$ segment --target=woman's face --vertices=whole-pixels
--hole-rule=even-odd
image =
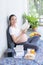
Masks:
[[[15,25],[17,21],[17,20],[16,16],[12,16],[11,19],[10,23],[11,21],[11,25]]]

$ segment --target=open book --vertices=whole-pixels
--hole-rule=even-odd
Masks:
[[[30,26],[30,22],[29,24],[27,20],[22,26],[21,29],[24,30],[28,30]]]

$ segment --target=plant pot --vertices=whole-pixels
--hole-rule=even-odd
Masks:
[[[36,31],[37,29],[37,27],[32,28],[33,31]]]

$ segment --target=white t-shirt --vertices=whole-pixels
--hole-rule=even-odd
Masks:
[[[20,34],[20,28],[17,27],[15,28],[11,26],[9,29],[9,31],[10,35],[14,35],[19,36]]]

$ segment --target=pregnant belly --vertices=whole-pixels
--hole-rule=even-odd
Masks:
[[[27,41],[28,38],[26,34],[23,34],[20,39],[20,42],[23,42]]]

